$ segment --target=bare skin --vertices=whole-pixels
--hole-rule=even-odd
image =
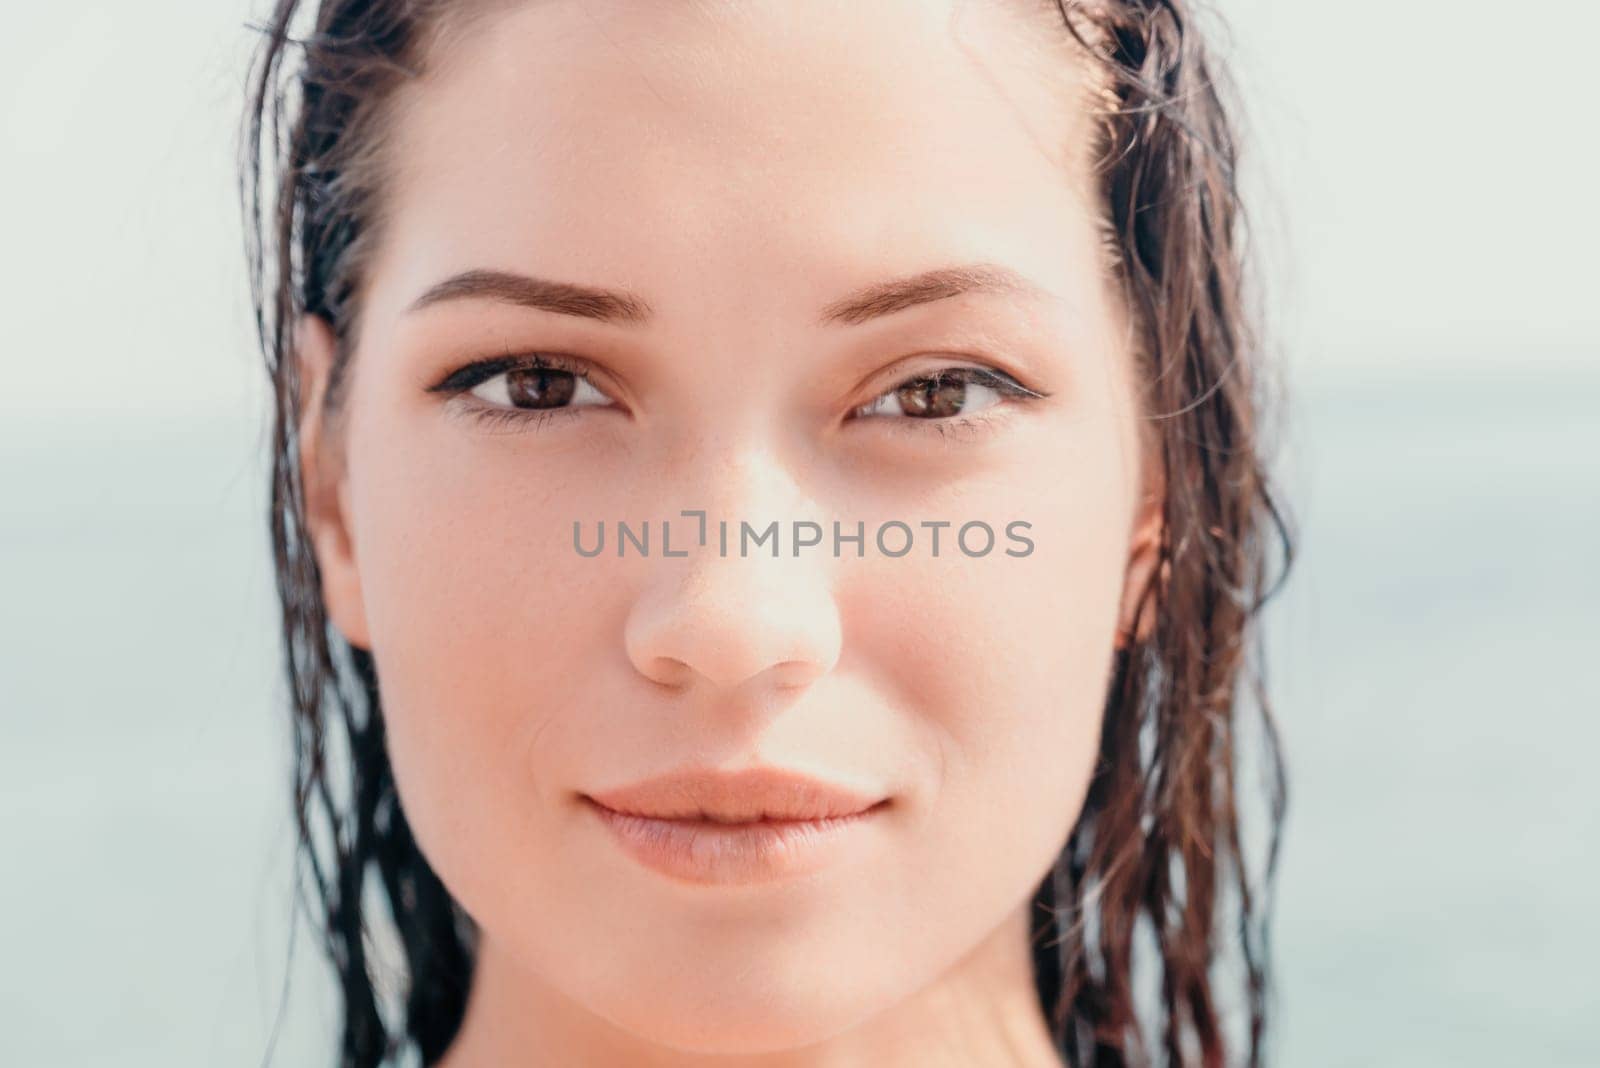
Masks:
[[[1032,8],[975,0],[699,3],[551,0],[501,9],[445,41],[397,103],[385,226],[369,268],[344,419],[321,418],[334,338],[321,320],[303,320],[299,337],[309,388],[301,433],[309,519],[333,625],[376,657],[400,798],[423,852],[482,932],[472,997],[449,1067],[540,1065],[735,1066],[1056,1065],[1027,950],[1029,900],[1075,824],[1091,774],[1111,661],[1156,557],[1160,488],[1139,413],[1125,319],[1104,269],[1089,160],[1086,74],[1059,25]],[[579,796],[688,764],[793,767],[889,798],[839,862],[799,876],[745,885],[689,885],[640,864],[603,830]],[[712,522],[866,524],[867,551],[733,554],[578,556],[572,526],[667,520],[703,508]],[[635,300],[613,321],[563,313],[441,281],[478,270],[619,290]],[[1014,281],[828,321],[846,295],[936,268],[997,264]],[[1037,395],[1016,397],[969,383],[951,416],[907,408],[897,387],[951,367],[992,369]],[[586,375],[498,375],[458,394],[429,389],[472,360],[558,353]],[[958,526],[1026,521],[1030,553],[970,555],[955,544]],[[538,393],[564,399],[540,421],[479,414]],[[879,553],[871,532],[895,519],[919,535],[905,556]],[[951,521],[933,555],[923,520]]]

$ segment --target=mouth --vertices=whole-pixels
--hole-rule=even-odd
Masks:
[[[578,795],[627,855],[655,872],[682,883],[705,886],[761,884],[794,877],[842,862],[852,851],[864,848],[868,829],[893,800],[878,793],[779,769],[755,768],[731,773],[706,769],[684,769],[618,789]]]
[[[679,883],[701,886],[734,886],[764,884],[798,877],[842,862],[853,849],[861,849],[865,829],[889,803],[889,799],[851,814],[813,818],[760,818],[737,820],[696,817],[663,818],[619,812],[586,797],[585,801],[625,854],[646,868]]]
[[[708,822],[730,824],[819,821],[859,815],[889,800],[883,793],[775,767],[756,767],[733,771],[688,767],[618,788],[588,793],[581,796],[615,813],[658,820]]]

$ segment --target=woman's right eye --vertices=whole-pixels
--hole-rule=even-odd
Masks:
[[[427,391],[474,398],[466,407],[468,415],[493,424],[528,421],[535,427],[556,416],[575,415],[578,408],[612,406],[616,404],[589,381],[587,368],[581,363],[550,354],[490,358],[470,363],[453,372]]]

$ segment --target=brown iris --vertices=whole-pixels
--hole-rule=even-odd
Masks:
[[[907,415],[930,418],[945,418],[958,414],[963,407],[966,390],[966,380],[957,374],[940,373],[915,379],[899,387],[895,391],[903,412]]]
[[[506,372],[508,394],[513,404],[522,408],[548,408],[565,406],[575,394],[576,377],[572,372],[549,368],[533,367],[516,369]]]

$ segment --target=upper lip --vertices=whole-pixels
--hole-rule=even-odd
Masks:
[[[709,820],[720,822],[749,822],[765,820],[816,820],[854,815],[880,804],[886,798],[782,768],[755,767],[733,771],[704,768],[684,768],[619,788],[584,794],[588,799],[615,812],[660,819]]]

